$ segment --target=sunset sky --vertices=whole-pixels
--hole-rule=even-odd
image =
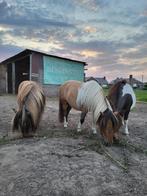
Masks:
[[[142,79],[147,82],[147,0],[40,0],[0,0],[0,62],[5,59],[20,52],[26,48],[44,52],[51,54],[87,62],[88,66],[88,71],[85,72],[87,76],[105,77],[110,81],[118,77],[128,77],[131,73],[137,79],[141,81]]]

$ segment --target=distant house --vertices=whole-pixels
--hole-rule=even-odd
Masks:
[[[113,85],[120,81],[124,79],[125,78],[121,78],[117,77],[117,78],[111,81],[110,84],[111,85]]]
[[[119,78],[117,77],[114,81],[113,79],[110,83],[110,85],[112,85],[118,82],[119,81],[123,80],[124,79],[130,84],[132,84],[130,85],[134,88],[143,88],[144,84],[140,81],[134,78],[133,79],[133,75],[130,75],[129,78]]]
[[[108,86],[108,81],[107,81],[105,76],[101,78],[99,77],[88,77],[84,78],[87,80],[85,81],[93,80],[97,81],[103,88],[107,88]]]

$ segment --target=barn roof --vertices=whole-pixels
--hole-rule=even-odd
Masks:
[[[9,58],[4,60],[5,61],[0,62],[0,64],[4,64],[11,63],[13,61],[17,60],[17,59],[28,55],[34,53],[38,53],[46,56],[53,57],[57,58],[71,61],[81,63],[83,63],[85,67],[87,64],[87,63],[82,61],[70,59],[70,58],[61,57],[54,55],[47,54],[43,52],[36,51],[34,50],[26,49],[21,52]]]

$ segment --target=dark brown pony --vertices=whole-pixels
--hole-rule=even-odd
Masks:
[[[13,120],[12,131],[12,135],[17,132],[18,134],[19,135],[23,135],[21,136],[26,137],[33,136],[35,133],[40,121],[42,113],[43,113],[45,104],[45,97],[44,93],[42,89],[36,82],[30,81],[24,81],[19,85],[17,99],[18,105],[18,109],[15,116]]]
[[[108,94],[108,99],[113,109],[113,113],[114,111],[120,123],[118,129],[120,128],[122,124],[125,124],[125,134],[129,134],[128,129],[128,117],[131,109],[135,106],[136,102],[136,97],[132,87],[130,87],[132,86],[125,81],[127,80],[122,80],[118,82],[111,87]]]
[[[78,124],[77,131],[81,131],[81,126],[84,121],[86,115],[88,111],[91,111],[93,120],[92,121],[92,129],[94,133],[97,133],[96,128],[97,127],[99,127],[101,135],[103,136],[103,138],[107,144],[111,144],[113,143],[113,139],[115,136],[115,130],[117,126],[117,119],[114,114],[113,115],[112,109],[107,99],[105,98],[102,87],[95,81],[88,81],[84,83],[77,81],[68,81],[60,87],[59,92],[59,118],[60,122],[64,122],[64,127],[67,127],[68,123],[68,115],[72,107],[73,108],[80,111],[81,111],[81,118]]]

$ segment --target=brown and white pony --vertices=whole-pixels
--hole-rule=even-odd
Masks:
[[[19,85],[17,99],[18,105],[18,109],[15,116],[13,120],[12,131],[12,135],[16,133],[18,133],[18,135],[25,137],[33,136],[39,124],[41,116],[44,110],[45,102],[45,97],[44,93],[42,89],[36,82],[32,81],[24,81]]]
[[[113,109],[113,110],[119,119],[121,116],[122,120],[122,124],[126,125],[125,126],[125,134],[129,134],[128,127],[128,118],[130,111],[133,107],[135,107],[136,102],[136,98],[135,94],[131,85],[126,82],[126,80],[122,80],[113,85],[110,89],[107,97]]]
[[[73,108],[77,110],[82,111],[80,120],[78,124],[77,131],[81,131],[81,126],[84,121],[87,112],[91,111],[93,120],[92,121],[92,129],[94,133],[97,133],[96,128],[99,127],[101,135],[103,136],[104,142],[108,144],[112,144],[113,142],[113,137],[115,137],[115,130],[117,126],[117,119],[113,113],[112,114],[112,109],[110,105],[108,100],[105,98],[102,87],[95,81],[93,80],[85,82],[85,83],[77,81],[71,80],[72,81],[68,81],[61,86],[59,90],[59,118],[60,122],[64,122],[64,127],[67,127],[68,123],[68,115],[72,107]]]

